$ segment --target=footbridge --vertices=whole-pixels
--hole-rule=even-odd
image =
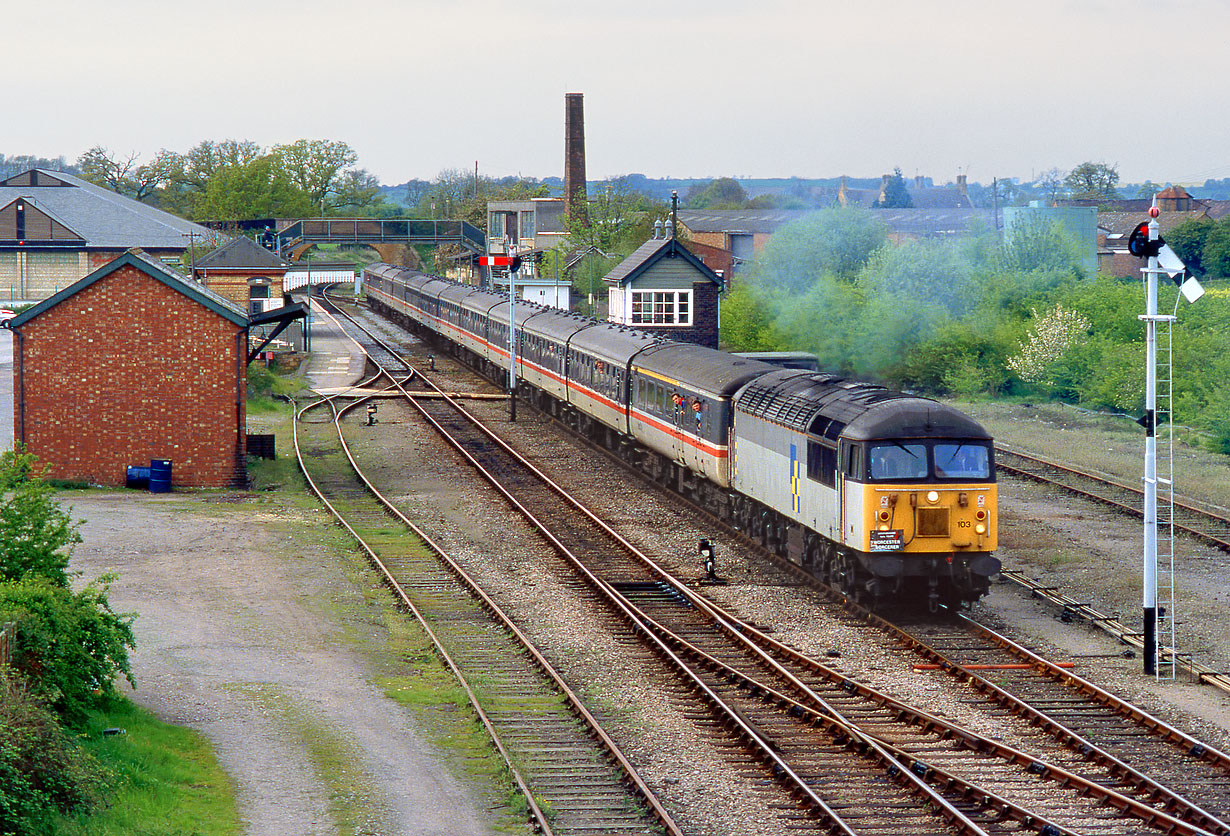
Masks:
[[[478,255],[486,253],[486,234],[475,225],[463,220],[433,220],[346,218],[299,219],[276,233],[276,251],[284,258],[296,262],[312,245],[328,243],[361,243],[374,247],[385,260],[391,260],[392,247],[396,245],[429,245],[454,244],[463,252]]]

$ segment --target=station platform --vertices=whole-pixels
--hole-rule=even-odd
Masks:
[[[305,374],[313,391],[323,395],[334,394],[348,390],[363,377],[365,366],[365,355],[360,346],[345,333],[338,321],[314,300],[309,300],[311,311],[311,333],[310,358],[306,364]]]

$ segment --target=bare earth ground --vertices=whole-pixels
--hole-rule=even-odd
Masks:
[[[242,817],[251,836],[299,836],[333,834],[486,834],[494,832],[485,800],[453,776],[433,751],[416,719],[380,693],[372,679],[390,670],[384,626],[365,604],[363,580],[339,554],[340,539],[328,529],[323,513],[288,510],[247,495],[227,493],[169,494],[89,491],[62,495],[75,517],[86,521],[71,565],[88,579],[110,570],[120,573],[109,597],[116,611],[135,611],[138,646],[132,661],[139,687],[132,697],[166,720],[201,730],[215,745],[219,759],[237,784]],[[322,753],[353,762],[339,775],[321,763]],[[348,811],[339,819],[338,804]]]

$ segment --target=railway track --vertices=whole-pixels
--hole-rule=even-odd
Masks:
[[[1029,829],[1046,833],[1230,833],[1217,814],[1142,773],[1026,703],[1014,710],[1036,723],[1043,716],[1052,745],[1046,758],[1014,748],[876,692],[814,660],[803,658],[718,609],[652,563],[526,462],[515,463],[510,450],[447,399],[419,400],[414,405],[442,431],[455,435],[455,445],[547,538],[598,595],[697,693],[719,723],[733,730],[795,800],[829,832],[925,832],[1006,833]],[[966,670],[963,665],[949,661],[948,668]]]
[[[996,469],[1011,475],[1058,487],[1071,493],[1113,508],[1121,512],[1143,519],[1143,491],[1109,478],[1078,470],[997,444],[996,449]],[[1175,499],[1174,528],[1202,542],[1230,552],[1230,509],[1185,499]]]
[[[997,445],[996,450],[996,467],[1001,472],[1051,486],[1142,520],[1143,491],[1108,477],[1076,470],[1059,463]],[[1059,609],[1063,619],[1086,622],[1109,634],[1125,646],[1144,652],[1144,638],[1140,630],[1128,627],[1116,616],[1103,613],[1085,602],[1075,599],[1060,589],[1016,570],[1003,570],[1001,578],[1025,589],[1034,597],[1046,601]],[[1213,504],[1176,498],[1174,505],[1174,528],[1200,542],[1230,553],[1230,510]],[[1230,673],[1214,669],[1196,660],[1190,655],[1163,648],[1160,661],[1184,670],[1197,681],[1208,684],[1230,693]]]
[[[346,444],[343,417],[364,403],[363,397],[342,405],[332,396],[299,409],[295,424],[295,446],[299,462],[313,490],[361,546],[402,607],[411,612],[426,631],[438,653],[457,678],[523,796],[534,828],[543,834],[681,834],[680,830],[618,747],[542,653],[462,568],[423,532],[396,511],[363,476]],[[327,413],[325,420],[310,420],[314,410]],[[484,682],[481,696],[471,682]],[[401,525],[390,529],[390,514]]]

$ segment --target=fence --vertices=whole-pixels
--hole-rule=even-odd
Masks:
[[[5,622],[0,627],[0,665],[5,665],[10,664],[16,636],[16,622]]]

